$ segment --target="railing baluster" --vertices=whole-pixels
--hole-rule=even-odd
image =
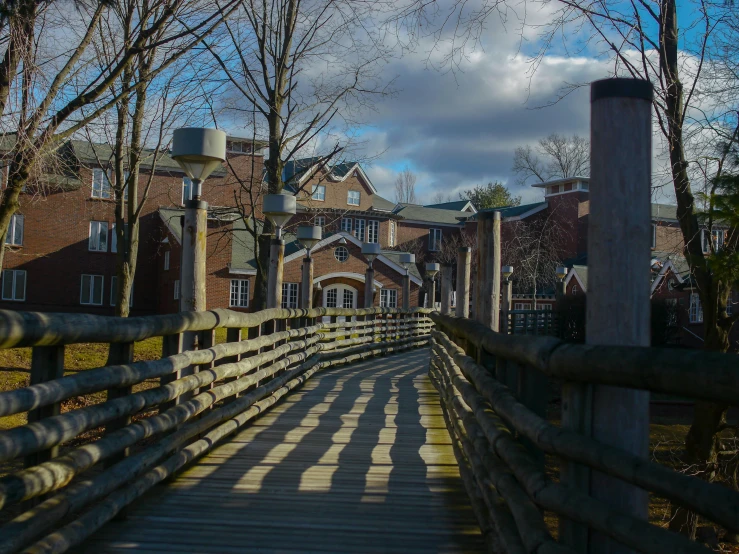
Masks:
[[[32,348],[32,355],[30,377],[30,384],[33,385],[47,382],[62,377],[64,372],[64,345],[58,346],[37,346]],[[57,415],[61,412],[61,403],[57,402],[49,405],[33,409],[28,412],[28,424]],[[25,457],[23,466],[28,467],[37,465],[56,457],[58,452],[58,445],[48,449],[39,451]]]

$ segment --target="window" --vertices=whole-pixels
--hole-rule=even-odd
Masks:
[[[166,271],[170,269],[170,251],[165,251],[164,254],[164,270]]]
[[[532,307],[530,303],[514,303],[514,310],[528,310]]]
[[[251,151],[250,144],[240,141],[232,141],[228,140],[226,144],[226,148],[228,152],[237,153],[248,153]]]
[[[536,309],[538,311],[551,311],[552,309],[552,305],[550,304],[537,304]]]
[[[14,214],[11,218],[6,237],[5,243],[9,245],[20,246],[23,244],[24,227],[24,215]]]
[[[331,288],[326,291],[326,307],[333,308],[337,307],[337,294],[338,292],[336,288]]]
[[[348,249],[344,246],[338,246],[334,251],[335,258],[340,262],[344,262],[348,259],[349,255]]]
[[[392,220],[390,221],[389,222],[389,235],[388,246],[393,247],[395,246],[396,238],[396,222]]]
[[[182,204],[184,205],[187,200],[192,200],[192,183],[191,179],[187,177],[183,177],[182,186]]]
[[[81,277],[81,286],[80,303],[84,305],[103,305],[103,293],[104,277],[101,275],[91,275],[83,274]]]
[[[577,295],[579,290],[577,286],[578,285],[573,285],[572,289],[571,290],[572,295]]]
[[[107,252],[108,230],[108,222],[90,221],[89,238],[88,246],[90,251]]]
[[[176,301],[180,299],[180,281],[175,279],[174,284],[174,292],[173,297]]]
[[[656,248],[656,236],[657,226],[656,224],[652,224],[651,246],[652,250]]]
[[[360,204],[360,191],[348,191],[347,203],[348,205],[359,206]]]
[[[325,185],[313,185],[311,199],[319,201],[325,201]]]
[[[365,240],[365,236],[366,220],[362,219],[355,219],[354,228],[354,235],[358,240],[363,241]]]
[[[282,283],[282,299],[281,308],[298,308],[298,283]]]
[[[711,241],[713,244],[716,251],[720,250],[723,245],[724,241],[724,231],[721,229],[715,229],[710,232]],[[710,253],[710,246],[708,240],[709,235],[706,229],[702,229],[701,234],[703,253]]]
[[[442,229],[437,229],[431,228],[433,229],[429,229],[429,251],[438,251],[441,249],[442,237]]]
[[[109,199],[111,194],[111,185],[108,173],[100,168],[93,168],[92,197],[97,198]]]
[[[397,307],[397,289],[384,289],[384,288],[380,290],[380,307],[395,308]]]
[[[26,297],[26,271],[22,270],[4,270],[2,274],[2,300],[21,301],[25,301]]]
[[[116,254],[117,250],[117,243],[116,224],[112,224],[111,237],[111,252]],[[124,244],[127,236],[128,224],[124,224]]]
[[[354,301],[354,292],[345,288],[343,291],[343,308],[355,308]]]
[[[703,311],[700,299],[698,293],[691,293],[690,299],[689,314],[689,319],[690,323],[699,323],[703,322]]]
[[[323,216],[316,216],[314,225],[319,226],[321,229],[321,238],[325,238],[325,231],[324,233],[325,225],[325,217]]]
[[[231,279],[230,307],[239,307],[244,308],[248,307],[249,299],[249,280],[235,279]]]
[[[346,233],[351,233],[352,231],[352,219],[350,218],[342,218],[341,223],[341,231],[348,232]]]
[[[116,306],[117,292],[117,276],[113,276],[111,279],[110,304],[112,306]],[[130,290],[129,303],[129,307],[133,307],[133,285]]]
[[[549,194],[556,194],[560,192],[561,190],[561,185],[555,185],[550,187],[549,188]]]
[[[368,220],[367,239],[367,243],[379,243],[379,221],[375,220]]]
[[[124,202],[128,201],[129,193],[129,188],[128,186],[130,178],[130,172],[128,171],[124,171],[123,178],[124,178],[123,189],[123,198]]]

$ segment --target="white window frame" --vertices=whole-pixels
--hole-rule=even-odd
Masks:
[[[179,300],[180,298],[180,280],[178,279],[179,280],[174,280],[173,285],[173,296],[174,300]]]
[[[245,308],[249,308],[249,303],[250,283],[248,279],[231,279],[229,291],[229,307]],[[234,293],[234,285],[236,285],[235,296]],[[244,299],[245,294],[245,302],[241,303]]]
[[[429,251],[437,251],[441,250],[442,240],[443,235],[442,233],[442,229],[438,228],[429,228]]]
[[[192,200],[192,189],[193,185],[192,181],[188,176],[184,176],[182,180],[182,203],[183,207],[185,205],[187,200]],[[188,197],[186,199],[185,190],[189,191]]]
[[[93,168],[92,173],[92,187],[91,198],[110,199],[111,197],[111,182],[109,172],[101,168]]]
[[[349,190],[347,196],[347,205],[354,206],[360,206],[361,200],[361,191],[359,191]],[[353,201],[354,197],[355,194],[356,196],[356,202]]]
[[[367,243],[379,243],[379,232],[380,222],[376,220],[367,220]]]
[[[698,293],[691,293],[690,296],[689,315],[689,319],[690,323],[703,323],[703,309],[701,303],[700,298]]]
[[[170,251],[168,250],[164,252],[164,271],[168,271],[170,268]]]
[[[350,258],[350,254],[348,249],[346,246],[340,245],[342,246],[337,246],[334,250],[334,256],[336,260],[340,263],[345,263]],[[339,251],[344,252],[345,250],[346,254],[346,258],[343,260],[339,259],[339,256],[337,255]]]
[[[325,201],[326,188],[325,185],[314,184],[312,188],[311,199],[317,201]]]
[[[381,288],[380,291],[380,307],[397,308],[398,289],[391,289]]]
[[[96,221],[90,221],[88,240],[88,250],[92,252],[99,252],[104,253],[108,251],[108,234],[109,226],[107,221]],[[101,238],[104,236],[105,244],[101,246]]]
[[[325,217],[323,216],[316,216],[314,225],[321,227],[321,238],[325,238]]]
[[[519,310],[530,310],[531,308],[531,303],[529,302],[515,302],[514,305],[514,310],[518,311]]]
[[[23,246],[24,230],[24,216],[21,214],[12,214],[6,237],[5,245],[14,246]]]
[[[82,274],[80,284],[80,304],[85,305],[102,306],[104,302],[104,275],[86,274]],[[90,288],[88,301],[83,301],[84,285],[85,277],[90,277]],[[99,283],[100,293],[100,302],[94,302],[96,286],[96,282]]]
[[[24,270],[20,270],[6,269],[8,270],[3,270],[2,275],[3,278],[1,296],[2,300],[22,302],[26,300],[27,284],[27,272]],[[5,279],[12,279],[11,293],[11,297],[7,297],[5,294]],[[22,298],[18,297],[18,281],[21,274],[23,279],[23,293]]]
[[[282,287],[282,295],[281,308],[287,308],[298,309],[298,299],[299,283],[283,282]]]
[[[545,304],[537,303],[536,310],[539,311],[551,311],[552,309],[552,304]]]
[[[571,293],[573,296],[578,294],[579,290],[577,285],[573,285],[572,290],[571,288]]]
[[[111,285],[110,306],[116,306],[116,302],[117,276],[111,276]],[[134,288],[132,285],[129,298],[129,308],[133,307]]]
[[[341,221],[341,231],[349,233],[352,233],[353,227],[353,222],[352,218],[344,217]]]
[[[355,219],[354,224],[354,237],[363,242],[365,241],[366,229],[367,229],[366,220],[364,219]]]
[[[393,247],[395,246],[396,236],[396,222],[393,220],[389,220],[389,233],[388,246]]]

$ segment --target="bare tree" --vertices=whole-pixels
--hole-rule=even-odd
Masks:
[[[125,35],[119,27],[111,27],[105,38],[110,44],[111,58],[104,64],[97,64],[93,45],[101,30],[129,5],[137,5],[134,0],[113,0],[106,2],[39,2],[35,0],[18,0],[4,8],[0,16],[0,48],[4,48],[0,65],[0,120],[10,139],[5,155],[8,172],[7,186],[0,200],[0,243],[4,244],[11,218],[19,207],[19,194],[39,171],[44,159],[60,145],[61,141],[77,132],[116,104],[121,96],[135,87],[137,82],[126,82],[122,88],[115,85],[139,53],[156,46],[164,48],[188,34],[190,39],[180,43],[179,49],[189,49],[219,24],[225,13],[200,0],[152,0],[145,19],[141,12],[131,11],[129,34]],[[178,58],[180,50],[168,50],[166,55],[172,64]],[[3,260],[4,247],[0,252],[0,268]],[[120,36],[125,38],[121,44],[115,40]],[[166,62],[160,65],[161,71],[167,66]],[[222,9],[228,10],[233,0]]]
[[[576,177],[589,177],[589,141],[577,135],[569,137],[553,133],[548,136],[539,140],[535,148],[528,145],[516,148],[514,155],[513,171],[518,175],[520,184],[525,184],[532,179],[536,181],[543,182],[554,179]]]
[[[399,174],[395,182],[395,199],[396,203],[402,203],[415,204],[416,200],[415,187],[417,179],[416,175],[406,166]]]
[[[386,94],[389,86],[381,79],[380,72],[386,53],[371,21],[377,6],[358,0],[277,0],[267,3],[250,0],[240,0],[238,13],[227,22],[223,36],[208,43],[208,47],[232,88],[234,113],[254,113],[256,126],[267,135],[268,156],[265,163],[266,194],[280,193],[284,185],[283,171],[286,163],[323,144],[328,145],[315,160],[318,165],[330,163],[343,148],[330,138],[335,125],[355,123],[356,108],[365,106],[374,96]],[[267,220],[257,245],[257,273],[255,291],[255,308],[260,309],[266,300],[267,274],[271,225]]]

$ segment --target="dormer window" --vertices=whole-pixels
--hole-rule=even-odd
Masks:
[[[347,203],[348,205],[359,206],[360,204],[360,191],[350,191],[352,190],[348,191]]]
[[[246,141],[228,140],[227,139],[226,148],[229,153],[251,153],[251,143]]]

